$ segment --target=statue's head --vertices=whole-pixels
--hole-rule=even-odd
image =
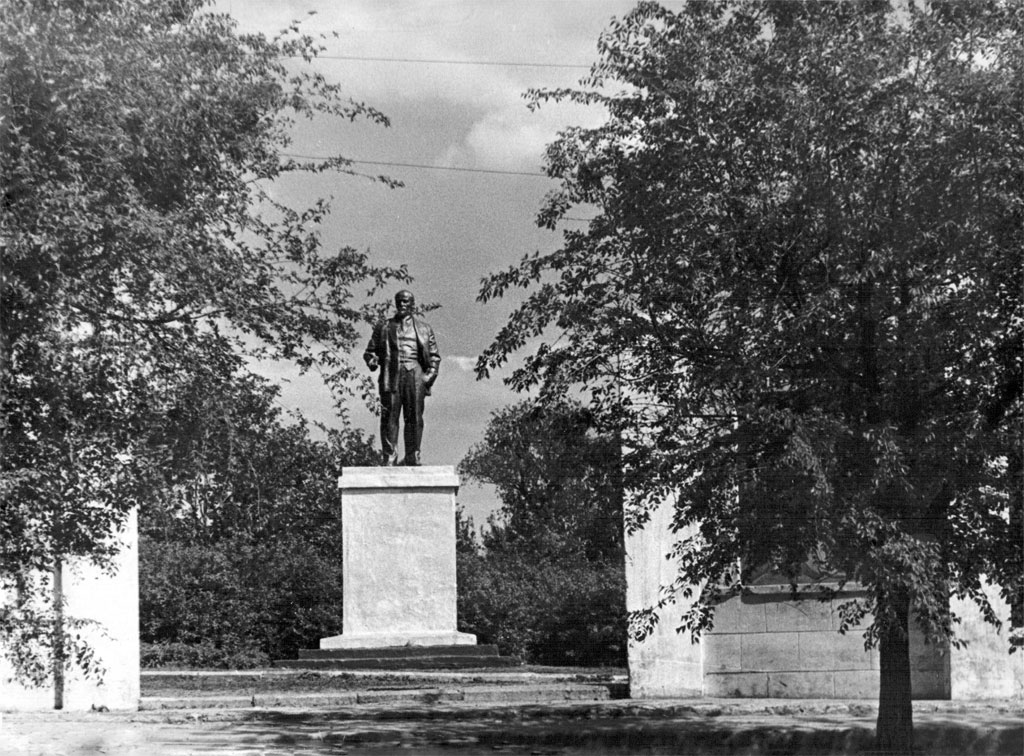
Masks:
[[[413,294],[407,290],[400,290],[395,296],[395,304],[398,315],[402,316],[411,315],[415,305],[415,299]]]

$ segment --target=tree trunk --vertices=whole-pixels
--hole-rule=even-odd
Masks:
[[[52,631],[52,655],[54,690],[54,709],[59,710],[63,709],[65,688],[64,619],[63,571],[63,564],[61,559],[57,557],[53,571],[53,593],[54,625]]]
[[[880,672],[879,706],[876,727],[876,749],[879,754],[913,754],[913,734],[909,640],[909,597],[905,592],[887,593],[885,598],[895,620],[882,631],[879,644]],[[879,606],[879,613],[883,612],[885,607]]]

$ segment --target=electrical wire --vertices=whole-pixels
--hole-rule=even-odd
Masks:
[[[481,169],[443,166],[409,163],[381,161],[351,160],[346,160],[347,163],[365,165],[379,165],[393,167],[404,167],[420,169],[505,175],[537,177],[548,178],[546,174],[534,172],[512,171],[496,169]],[[296,159],[327,160],[332,158],[325,156],[316,156],[281,152],[282,156]],[[561,221],[588,222],[594,220],[593,218],[565,217]]]
[[[358,160],[350,160],[346,159],[345,162],[358,165],[377,165],[391,167],[399,167],[432,170],[504,175],[525,176],[547,178],[546,174],[538,172],[515,171],[496,169],[486,169],[444,166],[399,162]],[[316,156],[282,152],[281,156],[298,159],[319,160],[332,160],[334,156]]]

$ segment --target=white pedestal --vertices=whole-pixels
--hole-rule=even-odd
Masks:
[[[343,468],[339,484],[342,502],[344,619],[342,635],[320,639],[320,649],[376,648],[408,645],[425,646],[475,645],[476,635],[457,632],[456,556],[455,547],[455,497],[459,481],[452,466]]]

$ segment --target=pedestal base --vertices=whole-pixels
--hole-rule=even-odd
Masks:
[[[486,670],[520,665],[521,661],[517,658],[500,656],[495,645],[460,645],[407,645],[392,647],[315,649],[299,650],[298,659],[276,660],[272,663],[275,667],[313,671],[326,670],[432,670],[471,669]]]
[[[401,646],[415,647],[426,646],[476,645],[477,641],[476,635],[452,631],[448,632],[422,632],[368,633],[344,634],[320,639],[319,646],[322,650],[335,649],[382,648]]]

